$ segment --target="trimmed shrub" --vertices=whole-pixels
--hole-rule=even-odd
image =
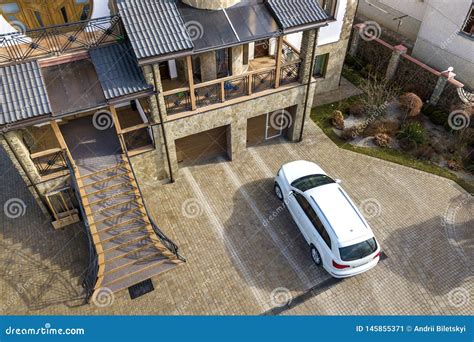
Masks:
[[[429,117],[430,121],[436,125],[443,126],[448,123],[449,114],[443,111],[439,110],[434,110],[430,115]]]
[[[421,145],[425,141],[425,137],[426,133],[424,127],[418,122],[411,122],[404,126],[401,132],[399,133],[398,138],[401,139],[406,138],[412,141],[417,145]]]
[[[375,136],[373,139],[374,144],[377,146],[382,147],[382,148],[389,147],[391,143],[391,137],[384,133],[380,133],[376,135]]]
[[[338,129],[343,130],[345,125],[344,120],[344,116],[342,112],[338,110],[336,110],[332,113],[331,120],[332,125]]]
[[[452,160],[448,160],[447,165],[449,169],[454,171],[458,171],[462,170],[462,166],[459,162],[454,159],[450,159]]]
[[[414,117],[419,115],[423,107],[423,102],[419,96],[414,93],[404,93],[406,94],[402,94],[399,98],[400,105],[403,110],[404,110],[408,117]]]
[[[360,102],[357,102],[355,103],[349,107],[349,114],[355,117],[363,117],[365,114],[365,108],[364,104]]]
[[[399,145],[402,150],[408,152],[413,151],[416,147],[416,143],[412,140],[408,138],[403,138],[399,140]]]

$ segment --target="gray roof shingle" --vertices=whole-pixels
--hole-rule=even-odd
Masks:
[[[317,0],[268,0],[267,2],[279,23],[282,29],[286,29],[311,24],[327,20],[328,16],[322,8]]]
[[[0,68],[0,125],[12,123],[22,120],[48,114],[51,114],[51,108],[44,81],[39,65],[36,61],[32,61],[24,63],[6,66]]]
[[[118,2],[119,12],[136,55],[138,59],[152,57],[191,49],[194,47],[183,20],[177,8],[175,0],[122,0]]]
[[[133,94],[152,89],[153,87],[146,82],[142,72],[137,63],[131,46],[126,43],[121,44],[115,44],[90,50],[89,53],[94,66],[106,99],[108,100]]]

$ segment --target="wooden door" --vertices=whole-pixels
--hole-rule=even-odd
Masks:
[[[60,25],[77,21],[90,19],[92,8],[92,0],[19,0],[15,1],[9,0],[0,0],[0,12],[10,23],[15,22],[20,22],[24,24],[28,30],[38,29],[55,25]]]
[[[264,41],[259,41],[255,43],[254,59],[255,58],[257,58],[269,56],[269,47],[270,45],[269,40],[262,40]]]

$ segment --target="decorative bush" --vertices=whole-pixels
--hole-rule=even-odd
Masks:
[[[408,138],[403,138],[399,140],[399,145],[402,150],[407,152],[412,151],[416,148],[416,143],[412,140]]]
[[[423,107],[423,102],[419,96],[414,93],[403,93],[399,98],[400,105],[401,107],[409,117],[414,117],[419,115]]]
[[[449,160],[448,159],[447,165],[449,169],[454,171],[458,171],[462,170],[462,165],[457,161],[453,159]]]
[[[423,145],[418,148],[415,153],[416,158],[426,160],[430,160],[434,157],[436,153],[434,148],[432,146],[428,145]]]
[[[363,117],[365,113],[365,108],[364,104],[360,102],[357,102],[350,106],[349,110],[349,114],[355,117]]]
[[[422,125],[418,122],[411,122],[404,126],[398,137],[400,139],[406,138],[412,141],[417,145],[422,145],[425,140],[425,134],[426,134],[425,130]]]
[[[345,125],[344,122],[344,116],[342,112],[338,110],[335,110],[332,114],[331,121],[332,125],[338,129],[343,130]]]
[[[358,126],[354,126],[350,128],[344,129],[340,137],[342,140],[347,141],[351,141],[353,140],[362,133],[363,129],[363,127],[359,125]]]
[[[430,121],[435,124],[440,126],[444,126],[445,125],[448,123],[449,114],[443,111],[439,110],[434,110],[429,117]]]
[[[384,147],[389,147],[391,143],[391,137],[388,135],[384,133],[380,133],[376,135],[375,136],[373,139],[374,144],[380,147],[386,148]]]
[[[363,133],[366,137],[374,136],[381,133],[386,134],[390,136],[395,136],[398,131],[399,131],[400,125],[399,123],[391,121],[385,121],[377,120],[367,126]]]

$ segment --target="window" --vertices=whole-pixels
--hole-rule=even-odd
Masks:
[[[339,249],[341,258],[341,260],[346,261],[352,261],[361,259],[366,257],[374,253],[377,249],[377,243],[374,237],[368,240],[351,246],[345,247]]]
[[[329,235],[326,230],[324,226],[314,210],[308,202],[305,197],[298,193],[294,193],[295,199],[296,199],[312,224],[321,237],[325,242],[331,250],[331,241]]]
[[[337,2],[337,0],[319,0],[319,2],[322,8],[326,13],[329,17],[333,17],[334,19],[335,15]]]
[[[303,192],[321,186],[333,183],[335,183],[335,181],[329,177],[325,175],[310,175],[298,179],[294,181],[291,185],[297,189]]]
[[[472,37],[473,35],[474,37],[474,5],[470,8],[469,14],[463,26],[462,32]]]
[[[15,14],[20,12],[20,10],[19,6],[16,2],[12,2],[14,3],[0,4],[0,10],[5,14]]]
[[[329,54],[322,54],[324,55],[320,55],[316,56],[315,63],[314,71],[313,75],[318,78],[323,78],[326,76],[326,72],[329,56]]]
[[[61,7],[60,12],[61,10],[61,14],[65,23],[68,23],[69,21],[66,9],[65,7]]]

